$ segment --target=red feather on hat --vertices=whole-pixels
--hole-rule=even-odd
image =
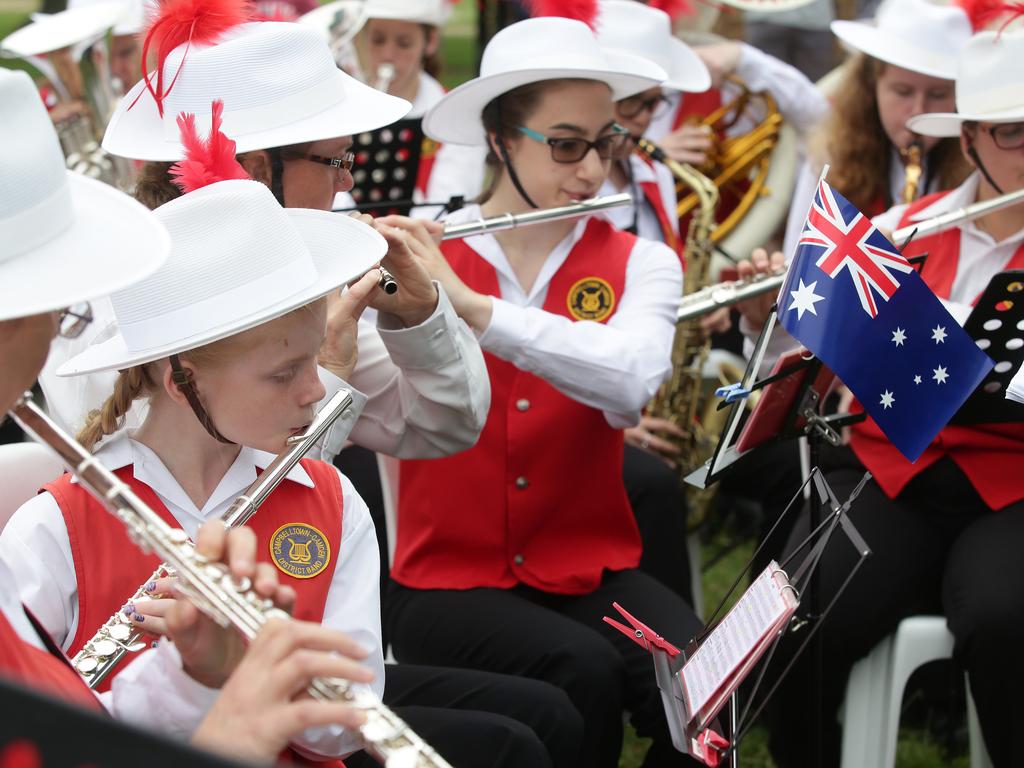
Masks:
[[[217,42],[224,32],[251,19],[251,10],[248,0],[162,0],[156,14],[150,19],[143,45],[141,56],[145,72],[150,48],[154,48],[156,55],[156,85],[152,83],[151,76],[147,74],[145,78],[146,87],[157,103],[159,114],[163,116],[163,101],[171,90],[184,62],[184,55],[178,70],[171,82],[164,88],[163,67],[167,56],[177,47],[184,44],[212,44]]]
[[[649,5],[664,12],[674,20],[681,16],[691,16],[694,12],[694,6],[687,0],[650,0]]]
[[[554,16],[568,18],[581,21],[593,28],[598,11],[597,0],[528,0],[527,5],[532,17]]]
[[[212,103],[212,116],[210,133],[205,141],[198,136],[194,114],[181,112],[177,118],[182,143],[185,148],[185,159],[174,164],[170,170],[173,183],[186,193],[220,181],[251,178],[236,159],[236,144],[221,131],[223,101],[217,100]]]
[[[972,29],[976,32],[986,29],[990,24],[1006,16],[1001,28],[1003,28],[1016,18],[1024,15],[1024,2],[1014,2],[1008,3],[1001,0],[958,0],[957,4],[965,11],[972,25]]]

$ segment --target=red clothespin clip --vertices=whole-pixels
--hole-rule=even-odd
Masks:
[[[705,763],[710,768],[717,768],[720,764],[722,756],[729,747],[729,741],[713,730],[707,729],[699,734],[692,742],[695,749],[693,753],[695,757]]]
[[[616,602],[613,602],[613,607],[631,624],[632,630],[613,618],[603,617],[604,621],[621,632],[649,652],[653,653],[655,649],[663,651],[671,658],[679,655],[681,651],[632,615]]]

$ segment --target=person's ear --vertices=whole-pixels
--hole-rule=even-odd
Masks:
[[[159,380],[165,394],[176,404],[186,409],[191,408],[185,395],[174,381],[172,368],[167,360],[160,362],[160,367]],[[194,376],[195,370],[191,363],[184,359],[181,359],[181,366],[183,370]]]
[[[251,178],[264,184],[271,188],[273,181],[273,173],[271,161],[269,153],[264,150],[256,150],[242,154],[238,158],[239,162]]]
[[[424,51],[424,56],[432,56],[437,53],[439,47],[440,37],[438,29],[435,27],[431,27],[426,36],[426,45]]]

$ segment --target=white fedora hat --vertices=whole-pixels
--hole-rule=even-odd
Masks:
[[[250,179],[216,182],[167,203],[154,212],[171,233],[171,255],[162,267],[146,279],[110,296],[118,326],[116,336],[91,346],[59,368],[58,374],[64,376],[119,369],[152,361],[220,340],[270,321],[319,298],[367,272],[385,256],[387,243],[374,229],[350,217],[307,209],[282,209],[266,186]]]
[[[526,84],[559,79],[584,79],[605,82],[611,89],[614,100],[621,99],[658,85],[665,80],[667,73],[649,60],[630,54],[602,50],[589,27],[580,21],[557,17],[543,17],[524,20],[506,27],[493,36],[484,51],[479,76],[462,84],[447,94],[425,114],[423,125],[425,133],[436,141],[467,145],[485,145],[486,137],[480,118],[484,107],[496,97]]]
[[[958,136],[964,121],[995,123],[1024,122],[1024,32],[1009,32],[1001,33],[987,31],[976,34],[968,43],[961,55],[956,82],[956,99],[957,113],[935,113],[918,115],[909,120],[907,126],[914,132],[928,136],[945,137]]]
[[[367,20],[367,3],[363,0],[336,0],[317,7],[299,17],[297,23],[309,26],[318,31],[326,42],[340,45],[352,39],[362,28]]]
[[[175,83],[164,101],[163,116],[141,80],[124,96],[107,127],[102,147],[112,154],[143,160],[172,161],[184,157],[175,118],[181,111],[208,116],[210,103],[215,99],[224,100],[224,132],[235,140],[238,153],[356,134],[391,124],[405,115],[412,106],[406,101],[377,91],[339,70],[321,34],[313,26],[284,22],[249,22],[230,28],[212,45],[180,45],[168,55],[163,65],[164,83]]]
[[[41,14],[34,16],[35,20],[12,33],[0,41],[0,53],[9,57],[28,57],[48,53],[84,42],[91,42],[100,38],[123,18],[126,12],[126,5],[118,0],[112,0],[84,5],[53,14]]]
[[[372,19],[393,20],[405,21],[436,26],[440,26],[445,23],[449,14],[448,5],[442,0],[366,0],[368,18]]]
[[[0,320],[42,313],[98,297],[124,287],[156,270],[166,260],[171,245],[165,228],[147,208],[112,187],[68,171],[54,129],[36,89],[27,73],[0,68],[0,203]]]
[[[602,48],[624,52],[647,58],[669,74],[662,86],[679,91],[694,92],[705,92],[711,85],[710,75],[704,63],[690,47],[673,35],[671,19],[665,12],[630,0],[601,0],[596,25],[597,39]]]
[[[958,55],[972,35],[972,26],[967,13],[955,4],[939,5],[929,0],[885,0],[877,12],[874,23],[862,21],[832,21],[831,30],[846,46],[889,64],[925,75],[951,80],[956,77]]]

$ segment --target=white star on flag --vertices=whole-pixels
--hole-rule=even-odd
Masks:
[[[914,383],[919,385],[922,381],[922,377],[919,375],[915,375],[914,378]]]
[[[801,278],[797,290],[790,291],[792,300],[789,310],[797,309],[799,321],[806,310],[812,314],[817,315],[816,310],[814,305],[819,301],[824,300],[824,297],[814,293],[817,281],[812,282],[810,285],[805,285]]]
[[[898,347],[903,345],[907,337],[905,332],[902,328],[897,327],[892,336],[892,340],[896,345]]]
[[[893,394],[889,391],[885,391],[881,396],[880,404],[886,409],[890,408],[894,402]]]
[[[937,327],[932,330],[932,339],[937,343],[944,343],[947,334],[943,326],[937,325]]]
[[[933,379],[939,384],[945,383],[948,377],[948,373],[946,367],[940,366],[933,370]]]

